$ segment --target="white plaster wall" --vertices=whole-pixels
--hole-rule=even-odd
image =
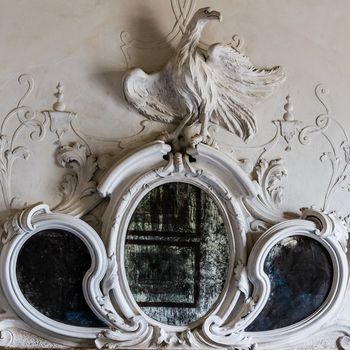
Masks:
[[[159,69],[170,56],[180,36],[169,42],[166,38],[176,23],[169,0],[59,0],[0,0],[0,119],[16,105],[24,90],[18,84],[16,79],[22,73],[29,73],[35,78],[36,88],[26,103],[40,110],[50,109],[55,100],[53,96],[58,80],[64,85],[67,110],[78,112],[80,129],[87,136],[97,153],[109,152],[118,154],[122,151],[112,142],[105,142],[102,138],[121,138],[137,133],[144,118],[127,108],[121,97],[120,80],[128,66],[139,66],[148,71]],[[273,96],[257,107],[256,114],[259,132],[250,145],[254,146],[271,138],[274,133],[273,120],[282,118],[286,94],[291,94],[295,118],[303,122],[303,126],[314,124],[315,118],[325,110],[315,97],[314,90],[317,84],[323,83],[331,89],[328,98],[332,116],[343,125],[345,131],[349,132],[350,122],[348,117],[350,72],[350,42],[348,37],[350,30],[350,1],[344,0],[198,0],[194,7],[211,6],[223,13],[223,23],[210,23],[204,32],[203,41],[207,43],[229,42],[236,33],[244,42],[243,50],[257,66],[283,65],[287,73],[287,81]],[[292,151],[284,152],[285,144],[280,143],[271,152],[270,159],[284,158],[288,174],[284,210],[296,212],[300,207],[313,205],[322,207],[332,168],[330,164],[319,160],[323,152],[329,151],[330,147],[323,137],[315,137],[310,146],[302,146],[295,138],[291,143]],[[54,154],[57,146],[55,137],[49,133],[38,143],[31,142],[24,131],[17,144],[30,146],[32,154],[29,160],[15,162],[11,180],[13,196],[20,197],[23,202],[45,201],[52,205],[59,201],[58,186],[64,171],[55,165]],[[330,202],[328,210],[338,210],[340,215],[345,216],[350,213],[350,193],[339,189]],[[225,149],[231,150],[244,145],[236,136],[218,130],[226,144]],[[122,50],[121,33],[127,31],[123,38],[141,40],[143,49],[132,47]],[[235,150],[238,158],[254,158],[254,150]],[[340,150],[341,131],[329,130],[335,144]],[[346,304],[342,316],[349,319],[350,303]],[[160,130],[163,126],[152,122],[150,131]],[[6,210],[3,202],[0,209]],[[141,137],[153,138],[147,134]]]

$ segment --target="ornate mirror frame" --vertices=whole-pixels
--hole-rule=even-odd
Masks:
[[[269,347],[277,349],[281,346],[291,345],[300,342],[300,339],[316,332],[334,318],[341,305],[347,289],[348,279],[348,265],[346,253],[346,247],[342,246],[342,242],[338,239],[346,237],[346,232],[345,230],[334,215],[328,215],[322,212],[304,208],[300,219],[289,220],[276,224],[266,231],[258,240],[255,244],[251,252],[248,262],[248,275],[250,280],[254,282],[255,289],[253,293],[253,299],[258,299],[255,309],[246,320],[246,325],[251,323],[251,319],[261,312],[263,308],[266,304],[271,290],[269,279],[264,271],[264,262],[271,249],[277,244],[284,239],[293,236],[299,236],[311,238],[322,245],[328,253],[332,261],[333,273],[333,279],[329,293],[326,299],[318,309],[309,316],[302,320],[289,326],[269,331],[251,332],[248,336],[252,337],[256,343],[265,345]]]
[[[215,148],[201,144],[182,153],[172,153],[170,146],[162,141],[155,141],[133,151],[112,166],[100,181],[98,189],[101,196],[110,198],[103,220],[103,237],[107,250],[95,231],[86,223],[67,214],[51,213],[47,205],[40,204],[27,208],[6,222],[2,239],[3,245],[1,254],[2,288],[11,308],[29,325],[38,331],[39,335],[51,337],[56,340],[82,344],[90,339],[95,339],[97,347],[148,348],[159,346],[202,348],[233,347],[244,348],[256,344],[273,349],[292,344],[316,332],[329,321],[340,307],[346,291],[348,276],[348,265],[345,252],[346,244],[346,231],[335,215],[304,208],[300,219],[282,220],[260,235],[250,252],[249,245],[250,223],[254,218],[248,208],[267,222],[274,220],[276,216],[265,217],[267,210],[261,210],[263,204],[259,201],[256,183],[250,180],[236,161]],[[174,326],[160,323],[145,315],[135,301],[129,288],[124,268],[124,242],[131,215],[142,198],[155,187],[168,182],[186,182],[201,188],[213,198],[222,213],[230,244],[230,258],[225,286],[213,308],[203,317],[187,326]],[[50,319],[33,308],[23,296],[16,279],[16,264],[18,253],[25,242],[35,234],[47,229],[63,229],[72,233],[82,240],[90,252],[92,264],[83,281],[84,295],[93,312],[111,328],[107,329],[70,326]],[[270,331],[256,332],[244,331],[259,314],[267,302],[270,292],[270,282],[263,268],[265,259],[272,247],[284,238],[296,235],[306,236],[322,244],[331,257],[333,268],[333,282],[327,299],[318,310],[304,320],[290,326]]]
[[[119,341],[121,346],[129,345],[148,346],[155,342],[159,345],[163,342],[160,337],[167,333],[169,338],[176,338],[176,333],[189,334],[190,329],[186,326],[173,326],[162,324],[147,317],[136,304],[128,286],[124,269],[124,241],[131,215],[144,195],[159,185],[169,182],[184,182],[192,184],[207,192],[215,201],[223,216],[230,243],[231,252],[226,283],[216,307],[210,311],[211,317],[218,317],[229,318],[232,311],[241,293],[236,286],[237,273],[235,268],[245,262],[247,257],[245,233],[247,229],[245,217],[239,202],[239,197],[253,197],[255,193],[255,188],[239,166],[222,153],[205,145],[199,145],[196,151],[189,154],[171,153],[171,147],[160,140],[137,150],[114,166],[110,170],[101,181],[98,189],[102,196],[110,196],[110,201],[105,214],[105,227],[103,231],[107,234],[108,239],[107,248],[108,255],[115,257],[116,274],[107,277],[115,279],[104,282],[114,286],[111,292],[111,302],[118,305],[119,315],[124,321],[132,321],[130,328],[126,329]],[[202,324],[204,320],[200,319],[191,326],[195,327]],[[166,161],[163,156],[168,156]]]
[[[91,289],[91,285],[98,285],[106,270],[107,262],[104,245],[98,235],[88,224],[81,220],[70,215],[59,213],[52,213],[46,204],[36,204],[15,215],[13,218],[5,223],[2,239],[3,244],[0,257],[1,269],[1,285],[5,296],[11,307],[26,323],[39,331],[39,334],[66,339],[67,341],[80,342],[84,343],[89,339],[95,339],[97,333],[101,331],[101,328],[85,327],[80,327],[66,324],[54,320],[44,315],[33,307],[24,296],[17,282],[16,269],[18,255],[21,249],[28,240],[35,235],[45,230],[55,229],[67,231],[79,238],[85,245],[88,250],[91,257],[91,266],[84,276],[83,285],[83,291],[85,296],[98,293]]]

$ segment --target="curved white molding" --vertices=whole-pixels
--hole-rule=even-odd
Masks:
[[[12,218],[5,223],[2,238],[3,245],[0,258],[1,270],[1,285],[5,295],[10,305],[17,314],[29,325],[43,334],[58,338],[68,339],[77,343],[81,342],[85,342],[90,339],[95,339],[96,335],[101,331],[101,328],[94,328],[71,326],[51,319],[45,316],[35,309],[26,299],[21,291],[17,281],[16,272],[17,257],[21,249],[27,240],[37,233],[49,229],[59,229],[67,231],[75,235],[86,245],[91,257],[91,266],[84,277],[83,285],[84,293],[86,298],[96,292],[91,287],[91,285],[98,285],[107,268],[107,260],[104,245],[94,230],[84,222],[69,215],[57,213],[51,213],[47,205],[43,204],[37,204],[18,213]]]
[[[220,179],[224,183],[231,188],[234,194],[240,197],[249,198],[255,198],[258,194],[258,189],[242,169],[238,162],[231,158],[223,152],[204,144],[200,144],[195,148],[188,149],[188,153],[201,163],[210,169],[211,173]]]
[[[159,157],[159,154],[166,155],[171,149],[171,147],[162,141],[156,141],[136,149],[124,157],[108,170],[108,171],[100,181],[98,187],[98,191],[103,197],[110,196],[116,187],[123,185],[123,182],[129,180],[131,176],[135,176],[147,166],[150,168],[155,167],[155,162],[161,164],[165,160]]]

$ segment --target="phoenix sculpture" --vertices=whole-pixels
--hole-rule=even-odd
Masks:
[[[123,90],[126,101],[141,114],[150,120],[166,123],[177,124],[175,131],[167,135],[167,141],[176,139],[181,133],[184,128],[197,122],[201,123],[200,133],[192,137],[192,145],[200,142],[211,143],[212,139],[208,131],[209,123],[216,124],[237,135],[246,142],[255,134],[257,129],[253,111],[253,107],[260,101],[271,94],[274,90],[285,78],[284,72],[279,66],[268,69],[255,68],[249,59],[230,45],[214,44],[204,50],[199,47],[202,30],[209,21],[214,20],[221,21],[221,13],[207,8],[198,9],[189,22],[174,55],[161,71],[149,74],[138,68],[130,69],[123,78]]]

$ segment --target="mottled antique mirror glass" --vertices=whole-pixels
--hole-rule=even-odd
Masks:
[[[17,282],[24,296],[28,302],[40,312],[51,319],[70,325],[85,327],[103,327],[104,325],[93,313],[88,306],[83,295],[82,283],[84,275],[88,270],[91,264],[91,258],[88,250],[85,244],[77,237],[73,234],[67,231],[56,229],[48,229],[37,233],[27,240],[21,249],[18,256],[16,268]]]
[[[179,182],[171,182],[152,189],[140,202],[133,214],[128,229],[125,245],[125,269],[130,289],[136,301],[146,315],[160,322],[172,325],[186,325],[198,319],[208,313],[218,299],[224,285],[227,271],[229,256],[229,242],[223,218],[217,205],[210,195],[198,187],[187,183]]]
[[[296,323],[306,318],[316,311],[325,301],[330,291],[333,280],[333,267],[330,255],[321,243],[311,238],[304,236],[292,236],[282,240],[271,249],[264,263],[264,270],[271,282],[271,291],[267,302],[264,308],[258,316],[247,329],[247,331],[266,331],[286,327]]]

